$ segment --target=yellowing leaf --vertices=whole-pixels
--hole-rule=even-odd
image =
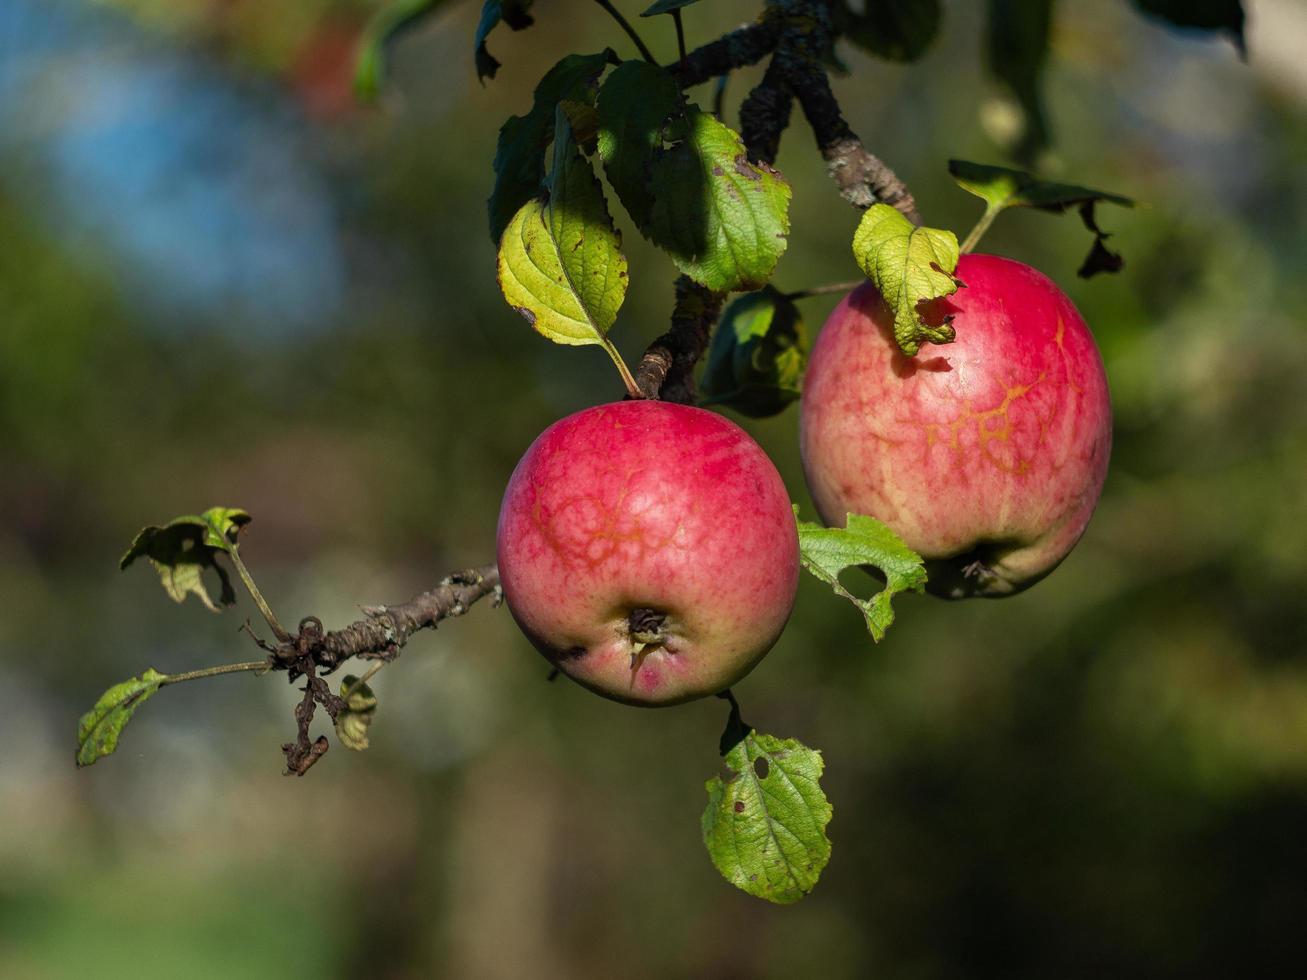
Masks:
[[[959,258],[957,237],[950,231],[916,227],[891,206],[879,202],[865,212],[854,235],[853,252],[858,265],[875,285],[893,313],[895,338],[901,350],[909,356],[915,355],[924,341],[939,344],[951,342],[956,334],[948,323],[927,324],[920,314],[920,304],[954,293],[961,282],[953,275]]]

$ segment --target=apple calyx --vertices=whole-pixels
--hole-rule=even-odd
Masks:
[[[632,672],[637,671],[649,648],[662,645],[666,638],[666,613],[647,607],[638,607],[631,610],[628,616],[628,633],[632,649]]]

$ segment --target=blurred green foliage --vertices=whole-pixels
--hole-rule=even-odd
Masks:
[[[485,608],[418,640],[371,684],[379,703],[367,753],[333,751],[302,781],[279,775],[297,692],[274,678],[232,676],[163,691],[139,713],[115,756],[81,773],[73,768],[75,720],[109,684],[150,667],[174,672],[254,655],[236,628],[250,607],[220,616],[168,602],[146,569],[118,575],[114,565],[138,528],[221,501],[253,513],[241,550],[282,619],[353,620],[357,604],[401,599],[490,554],[499,494],[521,450],[555,417],[621,393],[602,352],[559,348],[536,336],[498,296],[484,210],[497,128],[562,52],[630,44],[582,0],[542,6],[531,32],[496,34],[497,79],[478,87],[470,55],[476,9],[458,4],[396,46],[381,110],[351,107],[349,42],[366,12],[352,3],[286,0],[276,5],[123,3],[85,7],[135,58],[170,58],[242,97],[252,114],[274,99],[306,145],[297,162],[327,193],[346,282],[335,311],[292,333],[253,328],[221,305],[164,313],[125,283],[111,239],[68,232],[68,188],[29,155],[60,126],[91,130],[106,118],[95,93],[24,89],[0,147],[0,640],[0,814],[0,975],[8,977],[667,977],[1172,977],[1286,975],[1307,953],[1301,921],[1307,906],[1307,337],[1305,329],[1307,90],[1292,0],[1258,3],[1245,65],[1226,44],[1173,35],[1120,4],[1058,5],[1044,102],[1056,140],[1043,168],[1050,177],[1124,192],[1149,206],[1099,215],[1128,264],[1120,276],[1076,280],[1086,235],[1075,216],[1005,213],[983,247],[1040,266],[1071,294],[1100,339],[1118,421],[1109,485],[1086,538],[1058,572],[1026,594],[991,604],[901,596],[887,640],[873,646],[855,609],[810,580],[785,638],[737,692],[752,723],[823,749],[834,856],[815,892],[796,907],[774,909],[728,887],[704,857],[698,823],[726,709],[716,700],[663,711],[634,711],[555,682],[503,612]],[[928,223],[964,234],[980,208],[948,178],[948,157],[1002,162],[1003,96],[981,79],[982,12],[952,3],[925,59],[904,67],[840,49],[852,72],[835,83],[853,127],[909,181]],[[792,235],[775,284],[788,291],[856,276],[848,244],[858,220],[829,185],[803,122],[793,124],[778,163],[793,184]],[[612,337],[629,359],[665,327],[673,268],[627,229],[632,286]],[[791,411],[749,424],[808,513]],[[742,15],[729,4],[686,8],[691,44],[713,37]],[[664,58],[676,49],[670,17],[639,24]],[[758,73],[748,70],[728,85],[728,119]],[[815,328],[836,298],[803,300]],[[11,66],[44,56],[3,40]],[[202,180],[211,161],[180,158],[176,166]],[[174,228],[180,246],[207,233],[202,224]],[[16,70],[0,77],[6,104],[23,81]]]

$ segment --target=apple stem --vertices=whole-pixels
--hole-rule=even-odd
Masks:
[[[616,366],[630,397],[637,400],[645,398],[624,360],[611,341],[604,337],[601,344]]]
[[[998,214],[1004,209],[1000,206],[996,207],[991,205],[987,207],[985,211],[960,246],[960,254],[966,254],[972,251],[986,232]]]

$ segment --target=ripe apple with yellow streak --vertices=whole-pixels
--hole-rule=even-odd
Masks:
[[[498,566],[508,608],[528,639],[561,671],[600,695],[635,705],[668,705],[722,692],[749,672],[778,639],[793,606],[800,568],[796,524],[786,488],[770,459],[752,438],[728,419],[702,409],[656,401],[627,401],[593,407],[558,421],[537,438],[516,467],[504,495],[497,533]]]
[[[855,289],[835,308],[816,341],[805,379],[801,410],[801,448],[806,479],[818,511],[827,524],[842,526],[848,511],[880,518],[927,561],[928,590],[947,597],[1006,596],[1025,589],[1051,572],[1073,548],[1091,519],[1107,471],[1111,442],[1111,408],[1102,360],[1087,325],[1066,295],[1043,274],[1018,262],[992,255],[962,255],[955,274],[966,286],[935,305],[935,315],[951,314],[957,338],[952,344],[923,348],[915,358],[902,355],[893,338],[893,314],[870,282]]]

